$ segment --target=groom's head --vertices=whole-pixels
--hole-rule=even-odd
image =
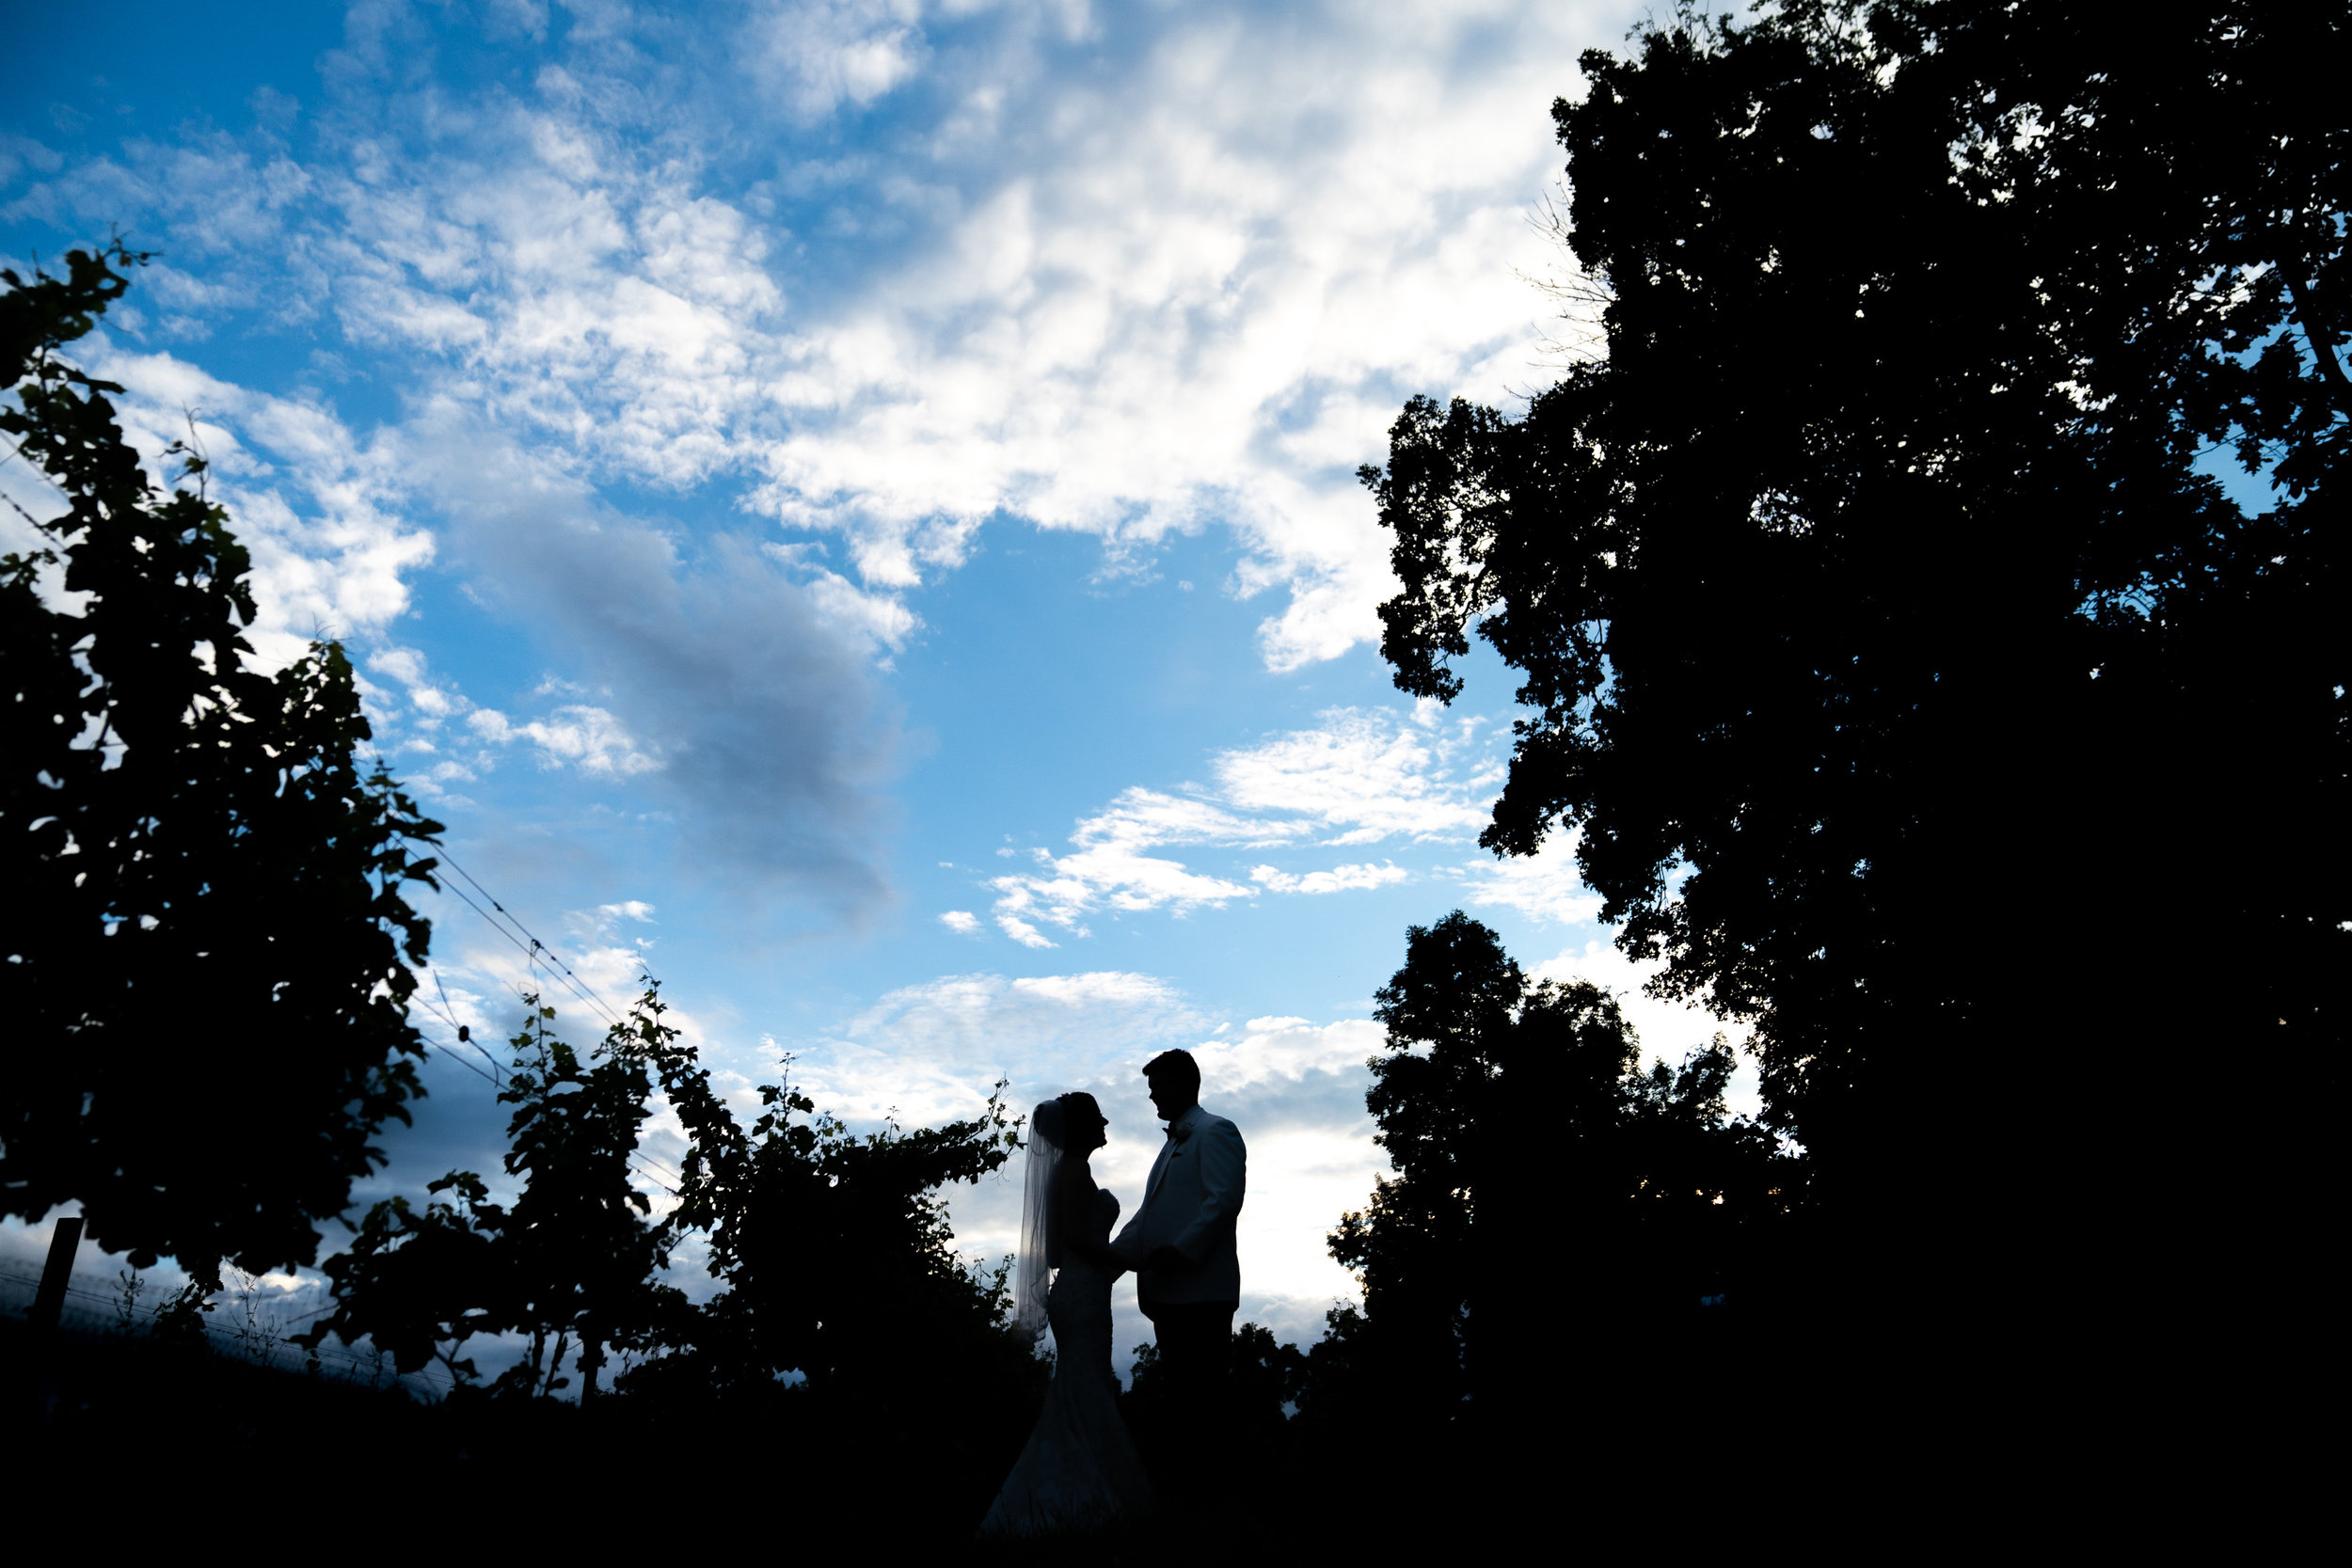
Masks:
[[[1171,1049],[1150,1060],[1143,1069],[1156,1115],[1165,1121],[1173,1122],[1198,1102],[1201,1076],[1196,1059],[1185,1050]]]

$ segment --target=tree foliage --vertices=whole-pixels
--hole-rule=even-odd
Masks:
[[[165,494],[122,434],[110,397],[122,390],[61,357],[123,292],[139,256],[117,246],[69,253],[63,277],[0,270],[0,378],[11,390],[0,430],[63,507],[16,508],[36,546],[0,559],[0,677],[8,697],[0,780],[0,950],[16,1040],[0,1079],[0,1209],[30,1219],[79,1199],[92,1240],[145,1267],[168,1253],[199,1277],[224,1256],[253,1272],[313,1259],[320,1221],[346,1208],[351,1181],[382,1161],[370,1140],[419,1093],[407,1006],[429,931],[402,891],[432,871],[406,845],[438,832],[379,768],[363,772],[359,752],[370,735],[347,658],[332,641],[273,674],[253,668],[243,630],[255,617],[246,554],[204,490],[202,455],[175,445],[181,481]]]
[[[650,1200],[631,1184],[629,1160],[649,1110],[650,1079],[644,1062],[630,1052],[630,1023],[616,1024],[590,1062],[548,1030],[556,1012],[532,994],[500,1100],[514,1106],[502,1168],[522,1184],[511,1207],[492,1203],[486,1183],[473,1171],[453,1171],[433,1183],[421,1212],[400,1196],[379,1202],[366,1214],[349,1249],[325,1261],[337,1309],[305,1337],[313,1347],[330,1334],[349,1343],[367,1338],[410,1373],[437,1358],[462,1385],[478,1375],[465,1346],[476,1335],[519,1335],[528,1345],[525,1356],[499,1375],[494,1392],[548,1398],[571,1386],[566,1354],[576,1354],[582,1398],[593,1395],[612,1344],[646,1348],[685,1310],[681,1294],[657,1278],[668,1259],[667,1236],[650,1221]],[[649,989],[640,1006],[658,1001]]]
[[[811,1390],[882,1429],[951,1395],[938,1384],[937,1367],[954,1365],[974,1386],[1001,1388],[1029,1376],[1028,1350],[1009,1330],[1006,1267],[982,1274],[958,1258],[941,1188],[993,1174],[1020,1146],[1020,1124],[993,1095],[978,1117],[908,1132],[894,1123],[861,1136],[786,1083],[760,1086],[761,1115],[741,1126],[650,990],[630,1018],[626,1049],[652,1069],[690,1140],[669,1234],[703,1233],[709,1273],[727,1288],[675,1328],[665,1353],[630,1372],[623,1385],[650,1394],[679,1389],[765,1391],[784,1373],[800,1373]]]
[[[520,1183],[512,1206],[496,1205],[477,1174],[454,1171],[435,1183],[421,1212],[398,1196],[373,1206],[350,1250],[326,1261],[339,1307],[310,1337],[373,1338],[410,1371],[438,1358],[463,1381],[474,1375],[462,1348],[476,1335],[521,1334],[531,1350],[496,1389],[541,1397],[564,1388],[567,1347],[592,1386],[607,1348],[617,1344],[641,1357],[618,1386],[658,1399],[772,1392],[790,1374],[819,1393],[853,1394],[885,1421],[891,1399],[936,1391],[938,1357],[961,1365],[1027,1354],[1007,1328],[1004,1272],[977,1273],[957,1257],[940,1187],[996,1171],[1018,1145],[1018,1126],[993,1098],[980,1117],[937,1128],[857,1134],[786,1084],[759,1087],[764,1113],[743,1129],[667,1014],[652,980],[588,1060],[548,1030],[555,1012],[532,996],[502,1101],[514,1105],[504,1170]],[[657,1079],[690,1139],[675,1206],[658,1225],[628,1169]],[[673,1247],[691,1234],[706,1242],[707,1271],[725,1288],[699,1308],[659,1280]]]
[[[1572,825],[1579,865],[1631,955],[1666,960],[1662,989],[1755,1020],[1770,1109],[1856,1214],[1933,1192],[1947,1213],[2011,1212],[2009,1197],[2101,1180],[2128,1127],[2210,1111],[2179,1097],[2212,1051],[2289,1053],[2333,1081],[2342,1048],[2348,915],[2343,467],[2352,404],[2341,356],[2352,317],[2340,83],[2349,64],[2342,9],[2221,5],[2165,16],[2161,47],[2119,47],[2111,10],[2067,4],[1796,2],[1743,24],[1682,11],[1619,56],[1586,55],[1587,95],[1554,106],[1571,186],[1570,239],[1603,346],[1519,417],[1415,399],[1394,425],[1386,471],[1369,469],[1404,590],[1380,613],[1399,686],[1450,701],[1473,633],[1524,675],[1513,768],[1484,843],[1520,855]],[[2213,476],[2223,455],[2272,483],[2273,504],[2249,515]]]
[[[1654,1331],[1725,1291],[1759,1231],[1786,1214],[1801,1198],[1803,1168],[1761,1126],[1727,1117],[1724,1096],[1734,1060],[1721,1038],[1679,1066],[1640,1069],[1638,1042],[1612,996],[1587,982],[1530,982],[1489,928],[1457,911],[1432,927],[1410,928],[1406,962],[1376,998],[1388,1038],[1367,1102],[1396,1176],[1380,1180],[1366,1209],[1345,1214],[1329,1240],[1333,1255],[1363,1279],[1363,1311],[1336,1311],[1304,1377],[1306,1410],[1375,1397],[1407,1418],[1440,1419],[1467,1395],[1480,1408],[1520,1409],[1532,1347],[1559,1333],[1563,1319],[1599,1338]]]

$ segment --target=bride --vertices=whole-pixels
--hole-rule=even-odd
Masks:
[[[1056,1339],[1057,1366],[1036,1429],[981,1525],[980,1535],[1025,1537],[1102,1528],[1146,1512],[1152,1497],[1143,1468],[1117,1404],[1118,1383],[1111,1370],[1111,1284],[1138,1262],[1107,1243],[1120,1208],[1118,1198],[1097,1187],[1086,1162],[1105,1141],[1106,1123],[1091,1095],[1073,1092],[1039,1104],[1032,1117],[1016,1298],[1016,1324],[1033,1339],[1050,1323]]]

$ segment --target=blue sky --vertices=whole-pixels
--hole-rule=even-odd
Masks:
[[[610,998],[650,963],[706,1053],[747,1091],[786,1050],[819,1102],[854,1117],[967,1115],[1000,1070],[1023,1096],[1092,1086],[1114,1121],[1103,1179],[1129,1196],[1159,1138],[1133,1069],[1165,1045],[1192,1045],[1252,1148],[1244,1312],[1307,1338],[1348,1282],[1321,1238],[1381,1166],[1362,1110],[1372,992],[1402,960],[1405,927],[1470,908],[1529,966],[1633,989],[1564,851],[1502,866],[1474,847],[1507,745],[1511,682],[1487,661],[1452,710],[1417,707],[1390,686],[1372,610],[1391,590],[1370,500],[1352,477],[1413,392],[1508,401],[1551,376],[1549,300],[1529,282],[1564,263],[1531,222],[1559,176],[1547,112],[1583,47],[1615,45],[1638,13],[1630,5],[1268,7],[925,4],[175,6],[94,2],[12,15],[0,90],[0,250],[15,267],[115,230],[158,256],[86,357],[129,388],[127,420],[156,449],[193,413],[257,572],[267,660],[326,630],[354,650],[385,754],[448,825],[451,851]],[[495,1161],[501,1117],[481,1083],[437,1060],[431,1100],[369,1196]],[[462,905],[435,901],[437,978],[478,1034],[512,1028],[528,969]],[[958,1195],[959,1232],[976,1252],[1009,1246],[1010,1185]],[[1677,1057],[1714,1022],[1629,996],[1648,1044]]]

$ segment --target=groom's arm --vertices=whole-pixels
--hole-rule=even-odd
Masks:
[[[1199,1212],[1170,1243],[1195,1265],[1206,1260],[1213,1230],[1236,1217],[1243,1205],[1246,1181],[1246,1148],[1237,1130],[1229,1123],[1204,1128],[1200,1137],[1200,1173],[1204,1196]]]
[[[1136,1239],[1143,1225],[1146,1212],[1150,1205],[1150,1195],[1156,1187],[1162,1168],[1168,1158],[1168,1149],[1165,1145],[1155,1159],[1146,1181],[1146,1196],[1142,1202],[1137,1203],[1132,1215],[1114,1240],[1114,1244],[1123,1248],[1139,1243]]]

